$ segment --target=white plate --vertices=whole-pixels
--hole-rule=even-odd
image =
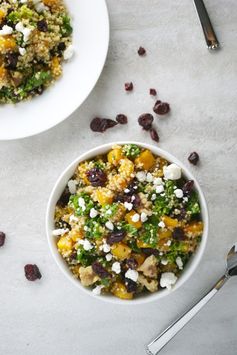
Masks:
[[[97,81],[103,68],[107,54],[109,41],[109,22],[108,13],[105,0],[64,0],[67,6],[73,21],[73,44],[75,48],[75,55],[70,61],[64,65],[63,76],[50,88],[44,92],[42,96],[35,98],[30,101],[13,105],[0,105],[0,140],[5,140],[16,139],[34,135],[44,131],[56,125],[65,119],[79,107],[90,93]]]

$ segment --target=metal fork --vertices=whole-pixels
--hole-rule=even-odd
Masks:
[[[194,2],[200,21],[204,34],[208,49],[213,50],[217,50],[220,46],[219,42],[217,38],[214,30],[209,17],[208,13],[204,4],[203,0],[194,0]]]

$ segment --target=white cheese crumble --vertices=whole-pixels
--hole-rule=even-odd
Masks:
[[[188,197],[184,197],[183,200],[186,202],[188,202]]]
[[[136,178],[137,178],[139,182],[144,182],[146,179],[146,175],[145,171],[140,171],[136,173]]]
[[[156,188],[156,193],[160,194],[161,193],[165,190],[164,189],[163,185],[158,185]]]
[[[0,35],[9,35],[13,33],[13,28],[7,25],[4,25],[0,31]]]
[[[63,54],[64,59],[67,60],[71,59],[74,53],[74,49],[72,45],[69,45],[65,50]]]
[[[126,273],[125,272],[125,277],[132,280],[132,281],[137,282],[139,274],[138,273],[136,270],[128,269]]]
[[[88,251],[92,249],[93,249],[93,245],[88,241],[90,240],[85,239],[83,245],[84,250]]]
[[[105,242],[101,247],[100,249],[104,251],[105,253],[109,253],[111,249],[109,244],[108,244]]]
[[[52,233],[53,235],[54,236],[60,236],[67,233],[68,231],[69,233],[69,229],[55,229],[55,231],[54,229]]]
[[[95,218],[98,214],[98,212],[95,208],[91,208],[90,212],[90,216],[91,218]]]
[[[121,266],[119,262],[114,262],[112,265],[112,271],[116,273],[117,274],[119,274],[121,271]]]
[[[147,183],[148,182],[152,182],[153,180],[153,175],[151,173],[147,173],[146,178]]]
[[[71,194],[75,194],[76,192],[76,180],[69,180],[67,186],[68,184],[69,191]]]
[[[127,210],[131,211],[129,210],[132,210],[133,206],[133,204],[128,202],[124,202],[124,206]]]
[[[141,221],[142,223],[146,222],[148,218],[146,213],[144,212],[142,212],[141,215]]]
[[[176,259],[176,263],[179,269],[182,270],[183,268],[183,262],[181,258],[182,257],[177,257]]]
[[[183,198],[183,190],[181,189],[176,189],[175,191],[174,189],[174,193],[177,198]]]
[[[170,241],[172,240],[168,240],[165,245],[170,246],[172,242]]]
[[[168,260],[164,258],[161,260],[161,264],[163,265],[167,265],[168,264]]]
[[[160,284],[161,287],[165,288],[165,287],[169,290],[171,290],[172,286],[176,283],[177,279],[177,278],[174,273],[170,272],[166,272],[161,275]]]
[[[21,56],[24,56],[26,53],[26,49],[22,47],[18,47],[20,48],[18,49]]]
[[[164,227],[165,229],[165,223],[162,221],[161,220],[158,224],[159,227],[163,229]]]
[[[162,185],[163,183],[163,182],[162,178],[158,177],[154,179],[153,184],[157,186],[158,185]]]
[[[106,286],[103,285],[99,285],[95,287],[92,291],[92,292],[94,295],[99,296],[101,294],[101,290]]]
[[[78,204],[80,208],[81,206],[82,211],[85,211],[86,210],[85,201],[83,197],[79,197],[78,200]]]
[[[140,220],[140,215],[136,213],[136,214],[133,215],[131,219],[132,219],[132,221],[136,223],[137,222]]]
[[[176,164],[173,163],[168,166],[165,166],[163,169],[164,176],[166,179],[173,180],[177,180],[181,178],[181,168]]]
[[[15,27],[16,31],[21,32],[23,34],[23,38],[24,42],[27,42],[29,38],[32,31],[32,29],[25,27],[24,26],[22,22],[18,22]]]
[[[154,201],[156,198],[156,194],[152,194],[151,199],[151,201]]]
[[[74,216],[76,215],[71,215],[69,218],[69,222],[78,222],[79,221],[78,217]]]
[[[126,194],[130,192],[130,191],[127,187],[124,191]]]
[[[113,257],[111,253],[108,253],[108,255],[107,253],[105,257],[107,261],[111,261]]]
[[[111,221],[107,221],[105,224],[106,228],[112,231],[114,228],[114,226],[112,222]]]

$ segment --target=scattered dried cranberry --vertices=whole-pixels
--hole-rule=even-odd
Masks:
[[[188,180],[190,181],[187,181],[184,185],[182,189],[185,196],[188,196],[190,194],[194,187],[194,181],[192,180]]]
[[[126,278],[125,279],[125,286],[127,290],[127,292],[132,293],[136,292],[137,288],[137,286],[136,282],[133,281],[133,280]]]
[[[132,91],[133,89],[133,83],[132,82],[129,82],[125,83],[124,87],[125,85],[125,90],[128,91]]]
[[[135,194],[136,192],[137,194],[138,188],[138,183],[135,179],[135,181],[132,181],[128,186],[126,192],[127,190],[126,194],[131,195]]]
[[[181,208],[180,211],[180,213],[179,214],[174,216],[176,218],[180,221],[184,220],[187,216],[187,212],[186,212],[185,208]]]
[[[90,127],[92,131],[97,132],[103,133],[104,132],[109,128],[111,128],[118,124],[116,121],[110,119],[95,117],[91,122]]]
[[[144,48],[140,46],[138,50],[138,54],[139,56],[143,56],[147,53],[146,52],[145,48]]]
[[[59,51],[64,51],[66,48],[66,46],[64,42],[60,42],[58,45],[58,47],[57,47]]]
[[[164,102],[161,102],[159,99],[155,104],[153,108],[153,110],[156,114],[160,115],[164,115],[168,113],[170,111],[170,107],[168,103]]]
[[[150,95],[152,96],[156,96],[157,94],[157,93],[156,89],[152,88],[150,90]]]
[[[68,203],[71,195],[68,187],[66,187],[62,194],[57,202],[57,205],[61,207],[65,207]]]
[[[25,277],[30,281],[34,281],[38,279],[41,279],[42,276],[37,265],[30,264],[26,264],[28,265],[25,265],[24,269],[25,273]]]
[[[138,263],[136,259],[131,257],[131,258],[126,259],[125,262],[125,266],[129,269],[131,269],[136,270],[138,266]]]
[[[101,278],[103,278],[110,277],[110,273],[97,261],[96,261],[92,264],[92,268],[95,273]]]
[[[143,253],[150,256],[151,255],[159,256],[157,255],[159,255],[159,251],[157,249],[149,248],[142,248]]]
[[[197,164],[199,160],[199,156],[197,152],[193,152],[189,155],[188,160],[189,162],[194,165],[198,165]]]
[[[138,208],[141,204],[141,197],[140,199],[139,195],[135,194],[131,196],[131,203],[132,203],[134,208]]]
[[[126,231],[125,231],[121,229],[122,230],[116,230],[112,232],[111,232],[107,238],[107,242],[110,246],[111,245],[115,243],[117,243],[123,240],[126,235]]]
[[[138,119],[138,121],[139,125],[143,127],[143,129],[148,131],[149,130],[152,128],[152,124],[153,120],[154,120],[153,115],[152,115],[148,113],[143,113],[145,114],[140,115]]]
[[[0,233],[0,247],[2,247],[4,245],[6,236],[5,233],[1,232]]]
[[[10,70],[15,70],[17,66],[19,54],[17,53],[9,53],[5,55],[5,60],[6,62],[5,67]]]
[[[47,32],[48,30],[48,26],[47,22],[43,19],[37,22],[37,29],[42,32]]]
[[[159,136],[156,130],[157,129],[151,128],[150,131],[150,135],[152,139],[153,140],[157,142],[159,142]]]
[[[95,167],[88,171],[87,172],[86,174],[92,186],[96,187],[99,186],[104,186],[107,180],[107,177],[105,172],[99,168]]]
[[[128,120],[127,116],[123,114],[118,114],[116,117],[116,121],[120,124],[127,124]]]
[[[185,235],[184,230],[180,227],[175,227],[173,231],[172,235],[175,240],[181,241],[185,239]]]

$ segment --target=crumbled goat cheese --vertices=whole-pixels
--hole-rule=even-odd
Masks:
[[[91,208],[90,212],[90,216],[91,218],[95,218],[98,214],[98,212],[95,208]]]
[[[173,180],[177,180],[181,178],[181,168],[177,165],[173,163],[168,166],[165,166],[163,169],[164,176],[166,179]]]
[[[157,186],[158,185],[163,185],[163,181],[162,178],[158,177],[154,179],[153,184]]]
[[[165,223],[162,221],[161,220],[158,224],[159,227],[163,229],[164,227],[165,229]]]
[[[114,262],[112,265],[112,271],[116,273],[117,274],[119,274],[121,271],[121,266],[119,262]]]
[[[151,199],[153,202],[156,198],[156,194],[152,194]]]
[[[163,258],[161,261],[162,266],[163,265],[167,265],[168,264],[168,260]]]
[[[183,200],[186,202],[188,202],[188,197],[184,197]]]
[[[176,189],[175,191],[174,189],[174,193],[177,198],[183,198],[183,190],[181,189]]]
[[[105,257],[107,261],[111,261],[113,257],[111,253],[108,253],[108,255],[107,253]]]
[[[85,201],[83,197],[79,197],[78,200],[78,204],[80,208],[81,206],[82,211],[85,211],[86,210]]]
[[[99,285],[95,287],[92,291],[94,295],[99,296],[101,294],[101,290],[106,286],[103,285]]]
[[[136,214],[133,215],[131,219],[132,219],[132,221],[136,223],[137,222],[139,221],[140,217],[140,215],[136,213]]]
[[[105,242],[101,247],[101,251],[102,249],[105,253],[109,253],[111,249],[110,246],[111,245],[109,245]]]
[[[107,228],[112,231],[114,228],[114,226],[112,222],[111,221],[107,221],[105,224],[106,228]]]
[[[142,212],[141,215],[141,221],[142,223],[146,222],[148,218],[146,213],[144,212]]]
[[[59,236],[64,234],[70,231],[68,230],[70,229],[55,229],[55,231],[54,229],[52,233],[53,235],[54,236]]]
[[[166,243],[167,246],[170,246],[172,242],[170,241],[172,240],[168,240]]]
[[[174,273],[170,272],[166,272],[161,275],[160,284],[161,287],[165,288],[166,287],[169,291],[176,282],[177,280],[177,278]]]
[[[124,206],[127,210],[131,211],[129,210],[132,210],[133,206],[133,204],[128,202],[124,202]]]
[[[74,215],[71,215],[69,218],[69,222],[78,222],[79,219],[77,219],[79,218]]]
[[[13,28],[7,25],[4,25],[0,31],[0,35],[5,36],[3,35],[8,35],[12,34],[13,30]]]
[[[65,60],[69,60],[73,55],[74,53],[74,49],[72,45],[69,45],[66,49],[63,54],[63,56]]]
[[[126,194],[130,192],[130,191],[127,187],[124,191]]]
[[[144,182],[146,179],[146,175],[145,171],[140,171],[136,173],[136,178],[137,178],[139,182]]]
[[[152,182],[153,180],[153,175],[151,173],[147,173],[146,178],[147,183],[148,182]]]
[[[69,191],[71,194],[75,194],[76,192],[76,180],[69,180],[67,186],[68,184]]]
[[[132,281],[136,282],[138,279],[139,274],[138,273],[137,271],[132,269],[128,269],[126,273],[125,272],[125,277],[132,280]]]
[[[179,269],[182,270],[183,268],[183,262],[181,258],[182,257],[177,257],[176,259],[176,263]]]
[[[92,249],[93,249],[93,245],[88,241],[90,240],[85,239],[83,245],[84,250],[88,251]]]
[[[26,49],[22,47],[18,47],[20,48],[18,49],[21,56],[24,56],[26,53]]]
[[[156,193],[160,194],[161,193],[165,190],[164,189],[163,185],[158,185],[156,188]]]

